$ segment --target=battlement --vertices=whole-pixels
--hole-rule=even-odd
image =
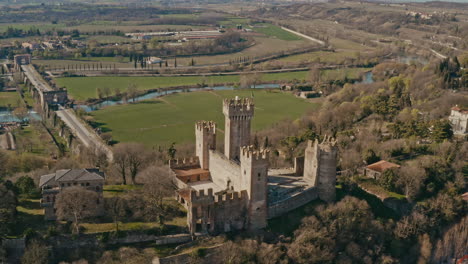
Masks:
[[[334,150],[337,146],[337,141],[335,138],[325,135],[325,136],[322,142],[320,144],[317,138],[315,141],[309,140],[307,143],[307,148],[316,148],[314,147],[321,148],[319,149],[325,151],[329,152]]]
[[[224,99],[223,104],[223,112],[226,116],[233,117],[252,117],[254,113],[254,104],[252,99],[248,98],[240,98],[240,99],[236,97],[235,99]]]
[[[195,190],[191,190],[190,195],[190,200],[192,204],[209,203],[220,204],[230,202],[242,201],[246,201],[248,198],[247,192],[244,190],[240,192],[235,192],[215,195],[212,188],[209,188],[205,194],[205,190],[201,190],[197,191]]]
[[[214,134],[215,134],[216,130],[216,123],[212,121],[198,121],[197,123],[196,121],[195,128],[196,130],[202,132],[208,132]]]
[[[249,159],[258,160],[267,160],[268,162],[270,151],[267,149],[257,150],[256,151],[252,145],[248,146],[245,146],[241,147],[241,159],[245,159],[245,158]]]
[[[171,169],[183,168],[195,166],[200,166],[198,157],[189,157],[191,158],[175,159],[169,160],[169,165]]]

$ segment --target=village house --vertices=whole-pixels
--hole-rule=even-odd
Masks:
[[[449,121],[451,122],[454,134],[457,135],[464,135],[468,134],[468,109],[466,109],[462,108],[457,105],[451,109],[451,113],[449,117]]]
[[[364,168],[364,176],[374,179],[379,179],[383,172],[388,169],[394,168],[398,168],[401,166],[400,165],[390,162],[383,160],[382,160],[375,163],[369,165]]]
[[[41,176],[39,186],[41,188],[42,192],[41,206],[45,209],[45,220],[56,220],[56,210],[54,206],[57,195],[66,188],[73,187],[81,187],[97,192],[99,196],[97,203],[101,205],[96,212],[96,215],[101,215],[103,212],[103,198],[102,193],[104,182],[104,174],[97,169],[66,169],[62,170],[59,170],[54,173]]]
[[[33,42],[23,42],[21,45],[24,49],[29,48],[29,50],[33,51],[34,50],[40,49],[41,48],[40,44]]]

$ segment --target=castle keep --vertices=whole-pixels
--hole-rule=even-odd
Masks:
[[[250,145],[251,131],[251,121],[254,115],[254,102],[250,99],[236,99],[223,100],[223,113],[225,117],[225,124],[224,153],[216,148],[216,123],[209,121],[200,121],[195,124],[196,146],[196,157],[169,161],[169,165],[174,174],[174,179],[177,186],[177,199],[186,207],[188,226],[191,233],[201,232],[216,233],[245,229],[254,230],[266,227],[268,219],[279,216],[316,199],[321,199],[328,202],[335,200],[336,165],[337,149],[335,139],[326,137],[321,144],[317,140],[308,142],[304,157],[295,158],[295,168],[275,169],[269,169],[269,150],[263,149],[255,149]]]

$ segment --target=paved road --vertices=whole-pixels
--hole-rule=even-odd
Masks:
[[[81,122],[72,109],[66,109],[62,106],[59,106],[59,110],[56,111],[57,114],[61,119],[71,130],[74,135],[82,142],[85,147],[100,150],[105,152],[109,160],[111,161],[113,157],[111,149],[106,145],[102,142],[98,135],[91,129],[86,126],[83,122]],[[54,90],[50,86],[35,69],[32,65],[21,65],[22,68],[25,74],[34,86],[40,91],[50,91]]]
[[[86,125],[82,123],[71,109],[65,109],[64,107],[60,106],[56,113],[62,120],[71,130],[74,135],[79,138],[82,143],[88,148],[94,148],[105,152],[109,160],[112,160],[112,152],[108,146],[106,145],[99,139],[97,134],[92,130],[88,129]]]
[[[31,64],[27,65],[22,65],[21,67],[24,72],[24,73],[34,86],[41,91],[51,91],[53,90],[50,86],[39,74]]]

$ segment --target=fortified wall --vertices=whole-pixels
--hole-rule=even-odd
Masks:
[[[337,149],[335,140],[327,136],[321,143],[317,141],[309,141],[303,158],[295,158],[295,169],[285,174],[270,174],[269,167],[269,150],[256,149],[250,145],[251,127],[251,122],[254,112],[254,105],[252,99],[239,99],[223,100],[223,111],[225,118],[225,140],[224,153],[216,149],[216,124],[211,121],[200,121],[195,124],[196,148],[196,158],[169,161],[170,167],[174,173],[177,189],[177,198],[187,209],[187,220],[190,233],[217,233],[243,229],[258,230],[267,226],[267,220],[279,216],[318,198],[328,202],[333,201],[335,197],[336,167]]]

